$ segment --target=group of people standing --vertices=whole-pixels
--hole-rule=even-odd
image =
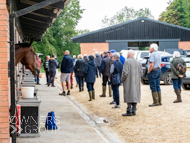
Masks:
[[[68,50],[66,50],[61,64],[61,74],[60,79],[63,91],[63,92],[58,95],[70,95],[70,91],[73,87],[73,75],[75,75],[76,81],[79,88],[79,92],[84,91],[84,83],[85,81],[88,91],[89,97],[89,101],[95,100],[95,94],[94,83],[98,77],[102,78],[102,93],[100,96],[101,98],[106,97],[106,90],[108,84],[109,97],[113,97],[113,101],[109,104],[115,104],[112,108],[120,108],[120,100],[119,87],[123,84],[124,92],[124,102],[127,103],[127,111],[121,116],[132,116],[136,115],[137,103],[140,103],[141,97],[141,76],[143,73],[141,63],[134,58],[135,52],[134,50],[129,50],[126,60],[123,56],[114,50],[112,50],[98,54],[98,51],[93,55],[87,56],[85,53],[84,58],[82,55],[78,55],[78,60],[74,54],[72,59]],[[151,107],[158,106],[162,105],[162,100],[160,84],[160,80],[161,68],[160,70],[161,62],[161,58],[157,51],[159,46],[156,44],[150,44],[150,56],[148,62],[148,77],[151,91],[152,95],[153,103],[148,106]],[[185,69],[186,65],[184,60],[180,56],[179,52],[175,51],[173,55],[173,59],[171,62],[171,71],[172,75],[173,85],[177,98],[174,103],[182,102],[181,95],[181,90],[182,80],[185,75],[185,70],[180,70],[177,68],[181,65],[181,69]],[[54,87],[54,79],[58,63],[53,54],[51,59],[48,55],[44,64],[44,69],[46,70],[46,74],[48,86],[50,85],[50,82]],[[68,91],[66,94],[66,85]],[[49,79],[47,75],[49,75]]]

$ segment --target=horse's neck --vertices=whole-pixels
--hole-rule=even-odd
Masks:
[[[15,48],[15,65],[22,61],[26,54],[29,50],[30,47],[26,48],[18,47],[19,48]]]

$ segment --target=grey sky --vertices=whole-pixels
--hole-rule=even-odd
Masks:
[[[77,26],[78,31],[79,29],[84,30],[84,29],[95,30],[102,28],[101,20],[107,15],[109,18],[113,16],[115,13],[119,11],[126,6],[130,8],[135,8],[133,9],[138,10],[141,8],[149,8],[152,14],[156,20],[158,19],[161,12],[166,10],[167,5],[168,6],[167,2],[170,0],[80,0],[80,4],[82,9],[85,9],[84,13],[82,15],[83,18],[80,20]]]

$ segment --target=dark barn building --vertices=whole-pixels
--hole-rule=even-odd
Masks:
[[[104,51],[112,49],[114,49],[119,52],[119,51],[123,50],[132,49],[141,50],[142,47],[147,47],[152,43],[157,43],[159,46],[159,51],[163,51],[167,49],[177,49],[190,50],[190,29],[188,28],[183,27],[171,24],[158,21],[143,17],[137,19],[123,23],[108,27],[95,31],[80,35],[72,38],[73,42],[78,43],[80,43],[81,47],[81,53],[84,54],[91,54],[95,52],[96,51]]]

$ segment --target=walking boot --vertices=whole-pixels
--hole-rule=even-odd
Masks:
[[[137,107],[136,109],[137,103],[133,103],[132,106],[132,113],[135,117],[136,113]]]
[[[101,97],[106,97],[106,86],[102,86],[102,95],[99,96]]]
[[[122,114],[122,116],[133,116],[132,111],[132,107],[131,109],[132,104],[130,103],[126,104],[128,105],[127,110],[125,114]]]
[[[112,89],[110,84],[109,87],[109,97],[112,97]]]
[[[92,91],[89,91],[89,101],[92,101]]]
[[[159,105],[162,105],[161,100],[161,91],[158,91],[158,99]]]
[[[180,89],[175,89],[175,92],[177,96],[177,99],[172,103],[177,103],[182,102],[181,96],[181,92]]]
[[[159,106],[158,97],[158,92],[153,92],[152,94],[153,100],[153,104],[149,105],[149,107]]]
[[[92,99],[96,100],[95,99],[95,90],[93,90],[92,93]]]

